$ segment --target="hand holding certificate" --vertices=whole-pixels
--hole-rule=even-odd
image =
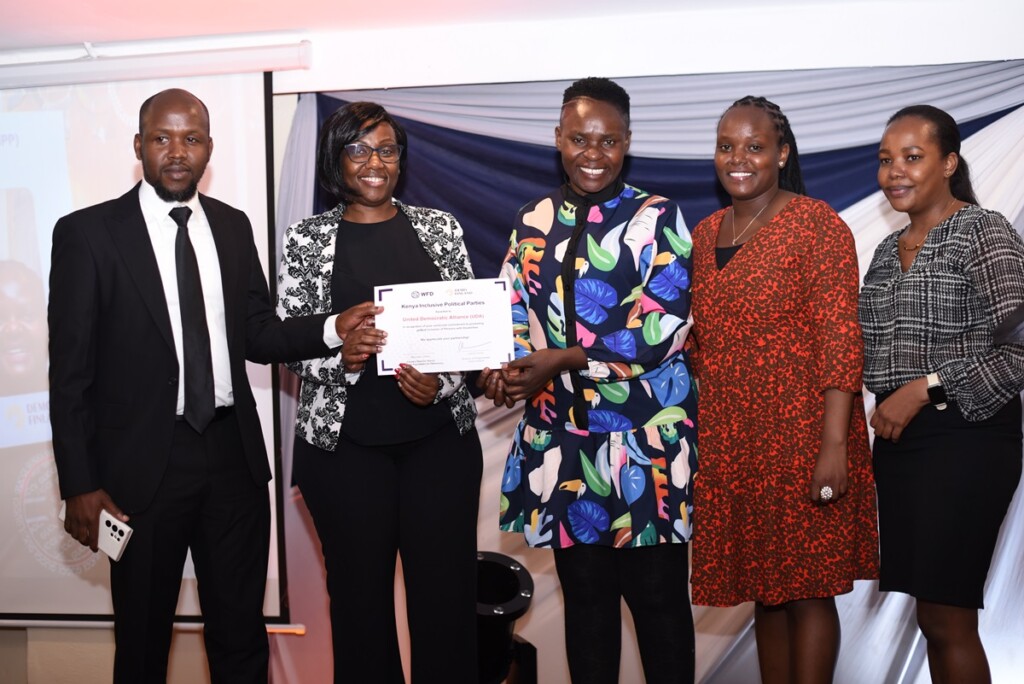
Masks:
[[[375,326],[387,332],[387,343],[376,356],[378,375],[393,375],[400,364],[408,364],[425,373],[478,370],[487,367],[496,367],[513,359],[513,345],[510,300],[507,283],[502,279],[478,279],[472,280],[430,282],[375,287],[374,303],[384,308],[383,312],[375,316]]]

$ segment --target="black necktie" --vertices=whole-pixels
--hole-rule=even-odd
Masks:
[[[213,418],[215,411],[215,401],[210,341],[198,264],[186,225],[193,211],[187,207],[176,207],[168,213],[178,226],[175,244],[176,267],[181,317],[184,364],[184,418],[196,431],[202,433]]]

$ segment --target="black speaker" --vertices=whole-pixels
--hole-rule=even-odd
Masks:
[[[529,572],[516,560],[502,554],[491,552],[479,552],[477,567],[477,609],[479,680],[481,684],[501,684],[509,675],[510,667],[518,649],[513,639],[514,624],[528,609],[532,598],[534,586]]]

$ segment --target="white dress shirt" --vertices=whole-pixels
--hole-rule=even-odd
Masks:
[[[211,229],[197,194],[186,203],[166,202],[157,196],[155,189],[145,180],[140,185],[139,198],[142,211],[155,254],[166,299],[179,365],[177,415],[184,415],[184,372],[181,317],[176,268],[175,243],[178,227],[168,213],[176,206],[187,206],[193,211],[188,223],[188,231],[198,262],[208,328],[210,337],[216,406],[231,406],[234,402],[226,328],[225,308],[220,265]]]

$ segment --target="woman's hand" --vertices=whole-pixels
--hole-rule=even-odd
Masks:
[[[849,485],[848,476],[848,453],[846,444],[827,444],[823,443],[818,454],[810,485],[810,499],[816,503],[827,504],[834,503],[847,494]],[[832,492],[831,497],[821,498],[821,492],[822,488],[828,486]]]
[[[335,329],[338,336],[345,343],[350,332],[360,328],[374,326],[374,316],[382,312],[384,308],[375,305],[368,301],[351,307],[338,315],[335,321]]]
[[[399,388],[405,397],[418,406],[425,407],[432,404],[440,388],[440,384],[437,375],[420,373],[412,365],[400,364],[395,375]]]
[[[880,404],[876,406],[872,416],[869,422],[874,431],[876,436],[894,442],[898,442],[903,430],[925,405],[930,404],[927,389],[927,377],[921,377],[906,384],[895,391]]]
[[[484,368],[480,373],[476,382],[477,387],[483,390],[484,395],[487,399],[492,400],[496,407],[505,406],[511,409],[516,402],[509,397],[508,398],[502,370],[493,370],[489,368]]]
[[[353,373],[360,372],[364,367],[371,354],[379,353],[386,342],[387,332],[373,327],[358,327],[348,333],[342,348],[342,361],[347,372]]]
[[[830,387],[823,392],[824,410],[819,451],[809,487],[809,495],[811,500],[818,503],[831,503],[845,495],[848,489],[848,439],[854,398],[855,394]],[[822,487],[831,488],[831,495],[821,496]]]
[[[567,349],[540,349],[526,356],[503,365],[502,374],[505,390],[505,396],[515,401],[528,399],[549,383],[552,378],[565,370],[587,368],[587,359],[584,351],[580,346]]]

